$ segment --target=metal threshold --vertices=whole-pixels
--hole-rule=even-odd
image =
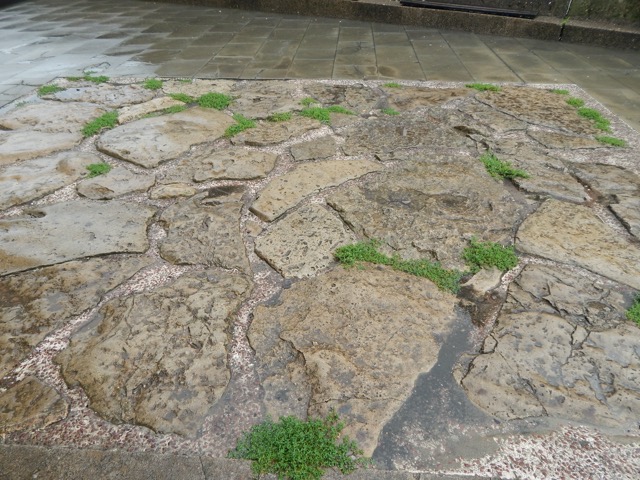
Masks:
[[[460,11],[472,13],[476,13],[514,17],[529,19],[533,19],[537,16],[535,12],[527,11],[506,9],[486,7],[482,6],[465,5],[428,1],[430,0],[400,0],[400,5],[407,6],[445,10]]]

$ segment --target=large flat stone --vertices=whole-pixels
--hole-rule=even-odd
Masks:
[[[97,105],[88,103],[66,104],[58,102],[46,101],[40,103],[36,103],[17,108],[0,117],[0,129],[15,130],[29,130],[56,133],[79,133],[85,124],[103,114],[106,110]]]
[[[31,159],[51,154],[52,153],[73,148],[81,142],[83,136],[79,133],[59,132],[36,132],[28,130],[16,130],[12,131],[0,132],[0,166],[6,165],[18,161]]]
[[[291,153],[295,161],[300,161],[324,159],[335,155],[337,146],[335,139],[329,135],[292,145],[291,149]]]
[[[640,177],[627,169],[613,165],[597,164],[583,164],[573,163],[571,167],[576,177],[589,186],[598,195],[603,196],[605,201],[611,201],[612,196],[620,194],[640,196]]]
[[[629,231],[633,235],[640,240],[640,197],[636,196],[616,195],[617,203],[610,205],[611,209]]]
[[[158,97],[160,98],[155,98],[146,102],[121,108],[118,113],[118,123],[123,124],[152,113],[158,112],[173,106],[184,106],[183,102],[174,99],[170,97]]]
[[[367,173],[379,171],[384,168],[381,164],[365,160],[329,160],[319,162],[299,165],[285,174],[274,179],[260,192],[258,197],[251,207],[252,211],[260,217],[268,221],[272,221],[297,204],[307,196],[326,188],[339,185],[348,180],[359,177]]]
[[[360,84],[346,85],[333,85],[311,84],[304,87],[306,96],[314,99],[326,107],[336,105],[341,106],[357,114],[366,114],[377,108],[381,107],[384,101],[380,92],[368,86]]]
[[[321,123],[315,120],[304,117],[282,122],[262,122],[258,124],[256,128],[246,130],[231,138],[232,145],[244,145],[260,147],[274,145],[284,142],[294,137],[299,136],[310,131],[321,127]]]
[[[133,253],[144,252],[148,247],[146,232],[147,226],[156,209],[145,205],[114,202],[107,204],[93,202],[85,200],[78,200],[29,209],[24,215],[0,220],[0,275],[27,270],[35,267],[55,264],[79,258],[114,253]]]
[[[41,197],[74,182],[89,173],[86,168],[89,164],[102,162],[100,158],[95,154],[72,151],[60,153],[47,157],[31,160],[15,165],[11,165],[0,171],[0,209],[27,202]]]
[[[155,93],[138,85],[112,85],[104,83],[97,85],[76,87],[68,88],[62,91],[47,95],[43,98],[50,99],[54,99],[63,102],[79,102],[99,104],[112,109],[148,101],[154,97]]]
[[[209,270],[185,275],[174,282],[150,292],[112,300],[103,306],[92,321],[71,337],[69,346],[54,359],[61,365],[61,372],[68,385],[81,385],[89,398],[91,408],[104,418],[115,423],[132,423],[146,426],[158,432],[195,436],[209,410],[223,394],[230,377],[227,361],[232,317],[251,289],[251,281],[241,275]]]
[[[73,261],[62,264],[0,278],[0,377],[4,376],[14,367],[31,353],[32,349],[50,333],[61,327],[68,318],[79,315],[98,304],[103,295],[131,277],[137,272],[152,262],[149,257],[136,257],[94,258],[78,261]]]
[[[135,174],[123,167],[116,167],[105,174],[84,180],[78,184],[77,189],[78,193],[85,197],[97,200],[101,200],[112,199],[129,193],[136,192],[146,191],[155,184],[155,176],[151,175]]]
[[[469,90],[460,88],[442,89],[403,86],[402,88],[384,88],[388,96],[389,107],[393,108],[401,112],[442,104],[453,99],[469,95]]]
[[[232,92],[235,98],[230,108],[234,113],[239,113],[247,118],[258,119],[263,119],[275,113],[281,113],[297,111],[302,109],[298,88],[294,83],[283,81],[268,81],[245,84],[240,84],[236,85]]]
[[[277,223],[264,235],[257,238],[255,244],[256,253],[264,259],[285,277],[306,277],[313,276],[334,263],[333,253],[337,247],[353,242],[353,236],[338,218],[319,205],[310,205],[288,215]]]
[[[324,275],[295,283],[290,289],[284,291],[276,307],[257,307],[249,333],[249,340],[256,353],[258,369],[264,389],[267,411],[272,414],[325,415],[333,407],[346,422],[345,433],[357,441],[367,456],[373,452],[382,428],[409,395],[419,373],[428,371],[436,362],[441,344],[439,339],[449,331],[454,320],[455,296],[440,291],[428,280],[382,268],[344,269],[340,267]]]
[[[166,116],[147,118],[125,124],[108,131],[100,136],[96,143],[97,148],[103,152],[146,168],[153,168],[163,162],[174,159],[188,151],[192,145],[215,140],[223,135],[227,127],[234,123],[230,116],[213,109],[193,108],[186,111]]]
[[[640,290],[640,248],[616,234],[614,230],[599,219],[590,208],[549,199],[535,213],[528,217],[518,230],[516,237],[516,248],[522,252],[581,267]]]

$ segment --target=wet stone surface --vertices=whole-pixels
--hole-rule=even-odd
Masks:
[[[640,407],[640,328],[625,316],[640,291],[640,136],[603,110],[612,121],[612,134],[629,144],[621,149],[599,143],[594,123],[579,116],[563,97],[542,88],[506,86],[498,92],[478,92],[460,85],[419,83],[392,88],[380,82],[166,80],[158,91],[147,90],[136,79],[95,84],[60,79],[56,83],[65,89],[21,107],[11,106],[0,115],[0,261],[0,441],[9,444],[144,451],[224,457],[242,432],[269,416],[317,417],[335,409],[377,468],[509,478],[551,478],[546,469],[559,450],[566,452],[565,479],[585,479],[585,455],[598,451],[609,478],[636,480]],[[464,274],[459,292],[440,291],[433,281],[372,264],[343,269],[334,258],[336,247],[376,239],[382,252],[406,260],[429,260],[449,269],[467,270],[462,254],[473,238],[514,246],[520,265],[506,274],[492,268]],[[233,100],[220,110],[187,103],[180,113],[165,113],[173,92],[193,96],[221,92]],[[487,150],[530,176],[511,180],[492,177],[479,159]],[[117,111],[120,125],[83,140],[82,125],[107,110]],[[327,123],[299,115],[306,97],[319,107],[342,106],[354,114],[331,113]],[[108,162],[112,171],[89,179],[87,164]],[[256,126],[234,135],[237,113],[256,121]],[[292,113],[289,121],[268,121],[275,113]],[[597,105],[575,86],[570,94]]]

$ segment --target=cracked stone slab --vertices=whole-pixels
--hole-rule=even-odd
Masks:
[[[302,108],[297,86],[290,82],[282,81],[267,81],[247,84],[237,84],[232,91],[234,99],[230,108],[234,113],[239,113],[247,118],[256,119],[264,119],[275,113],[282,113],[300,111]]]
[[[130,278],[143,268],[151,264],[152,260],[146,257],[129,257],[120,256],[108,258],[101,257],[69,262],[0,278],[0,378],[8,373],[14,367],[31,353],[32,349],[49,334],[63,326],[67,319],[79,315],[88,309],[97,306],[103,295]]]
[[[55,154],[51,156],[30,160],[9,166],[0,171],[0,209],[24,203],[44,196],[72,183],[88,174],[87,165],[101,162],[100,158],[95,154],[72,151]]]
[[[636,196],[620,195],[616,195],[615,199],[617,203],[611,204],[610,208],[632,235],[633,235],[640,240],[640,198]]]
[[[527,129],[527,124],[511,115],[502,112],[495,109],[490,106],[473,99],[464,102],[458,107],[458,111],[468,118],[467,123],[474,125],[473,129],[484,136],[488,136],[490,131],[499,134],[503,134],[512,132],[523,131]]]
[[[0,220],[0,276],[37,267],[56,264],[80,258],[113,253],[140,253],[146,251],[149,245],[146,233],[148,224],[155,213],[155,208],[140,204],[123,203],[115,201],[108,203],[96,202],[85,200],[76,200],[26,210],[23,215]]]
[[[174,99],[170,97],[159,97],[146,102],[121,108],[118,112],[118,123],[123,124],[139,118],[152,113],[158,112],[173,106],[184,106],[183,102]]]
[[[277,158],[276,154],[245,148],[232,148],[220,149],[209,146],[205,146],[186,158],[182,160],[161,179],[162,183],[193,182],[202,182],[227,179],[238,180],[247,180],[263,178],[274,168]]]
[[[410,87],[404,86],[401,88],[393,88],[383,87],[388,96],[387,100],[390,107],[395,109],[401,112],[414,110],[418,108],[439,105],[456,98],[465,97],[470,93],[468,89],[455,88],[451,89],[441,89],[418,87]]]
[[[27,130],[16,130],[12,131],[0,132],[0,166],[7,165],[22,160],[27,160],[48,155],[58,151],[71,149],[80,143],[82,139],[82,135],[78,132],[74,133],[64,132],[38,132]]]
[[[591,149],[600,148],[604,145],[592,137],[571,135],[555,131],[539,130],[529,129],[527,132],[528,135],[545,147],[551,149]]]
[[[604,201],[610,201],[614,195],[631,195],[640,196],[640,177],[631,171],[621,167],[596,163],[597,164],[582,164],[572,163],[571,167],[577,177],[598,194],[605,197]]]
[[[318,192],[323,189],[339,185],[351,179],[357,178],[368,173],[379,171],[385,168],[380,164],[366,160],[328,160],[312,163],[299,165],[283,175],[274,179],[260,192],[258,197],[251,207],[252,212],[267,221],[273,221],[289,209],[292,208],[308,195]]]
[[[78,184],[77,189],[78,193],[85,197],[96,200],[104,200],[111,199],[134,192],[141,192],[146,191],[155,184],[155,175],[136,174],[123,167],[116,167],[105,174],[84,180]]]
[[[447,268],[465,269],[461,254],[473,235],[484,241],[511,243],[513,225],[519,220],[521,208],[503,184],[496,181],[487,174],[481,162],[467,156],[454,156],[430,157],[432,163],[418,162],[405,162],[400,169],[371,179],[356,187],[341,189],[327,198],[327,203],[334,208],[359,237],[379,240],[385,244],[395,253],[405,258],[425,258],[439,262]]]
[[[126,423],[146,426],[158,432],[195,437],[209,409],[222,397],[230,377],[227,361],[232,317],[251,290],[251,281],[243,275],[211,270],[184,275],[172,283],[148,292],[115,299],[105,304],[88,324],[71,337],[69,346],[55,357],[66,383],[72,386],[81,385],[90,400],[90,408],[107,420],[117,424]]]
[[[15,130],[29,130],[53,133],[79,133],[85,124],[105,113],[105,109],[97,105],[89,103],[66,104],[58,102],[46,101],[17,108],[0,117],[0,129]]]
[[[640,248],[616,234],[614,230],[603,222],[589,207],[549,199],[533,214],[528,217],[519,228],[516,237],[516,248],[522,252],[543,257],[562,263],[578,266],[640,290]]]
[[[383,101],[379,91],[368,86],[360,84],[348,85],[333,85],[311,84],[304,87],[306,97],[312,98],[326,107],[330,106],[339,105],[353,112],[357,115],[366,114],[377,108],[381,108]]]
[[[246,130],[231,138],[232,145],[243,145],[261,147],[279,144],[288,140],[294,137],[302,135],[312,130],[320,128],[321,124],[319,121],[304,117],[282,122],[260,122],[257,127]]]
[[[353,236],[338,218],[319,205],[310,205],[288,215],[277,223],[264,235],[257,238],[255,244],[256,253],[264,259],[285,277],[309,277],[334,264],[333,253],[337,247],[354,242]]]
[[[167,94],[186,94],[196,99],[205,94],[215,92],[225,94],[229,94],[236,82],[231,80],[218,80],[196,79],[192,79],[188,81],[172,80],[163,80],[162,91]]]
[[[332,136],[326,135],[309,141],[301,142],[292,146],[290,150],[295,161],[319,160],[334,156],[336,152],[337,145],[335,140]]]
[[[196,194],[199,191],[194,187],[190,185],[182,183],[171,183],[164,185],[160,185],[150,191],[149,198],[152,199],[164,199],[182,197],[190,197]]]
[[[46,385],[33,376],[28,376],[4,392],[0,394],[0,434],[7,434],[19,430],[42,428],[66,418],[69,410],[69,405],[54,388]]]
[[[356,440],[367,456],[373,452],[382,428],[410,394],[417,376],[429,370],[437,361],[442,335],[447,333],[455,319],[453,295],[440,291],[428,280],[380,267],[359,270],[338,268],[324,275],[298,282],[282,294],[276,307],[257,307],[249,332],[249,340],[256,353],[258,369],[265,392],[265,402],[268,412],[275,415],[299,414],[316,416],[325,415],[332,407],[346,422],[345,434]]]
[[[243,205],[241,199],[243,190],[232,187],[220,187],[176,203],[163,212],[159,220],[167,227],[167,237],[159,243],[160,255],[166,260],[175,264],[196,264],[215,265],[230,269],[236,268],[244,272],[250,272],[249,262],[245,249],[240,228],[240,216]]]
[[[174,159],[187,152],[192,145],[216,140],[222,136],[227,128],[234,123],[230,116],[216,110],[195,107],[179,113],[156,117],[142,119],[117,127],[102,134],[96,143],[96,147],[104,153],[146,168],[153,168],[164,162]]]
[[[97,85],[68,88],[59,92],[44,96],[45,99],[51,99],[63,102],[78,102],[99,104],[112,109],[119,108],[124,106],[146,102],[150,100],[155,96],[155,92],[144,88],[138,85],[112,85],[104,83]]]

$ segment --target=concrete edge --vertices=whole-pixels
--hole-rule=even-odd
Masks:
[[[622,28],[613,24],[603,23],[596,26],[577,21],[569,21],[564,26],[561,18],[540,16],[533,20],[484,14],[401,6],[397,0],[144,0],[157,2],[259,11],[267,13],[290,14],[309,16],[318,16],[343,19],[452,30],[459,30],[480,34],[530,38],[537,39],[583,43],[596,46],[612,47],[624,49],[640,49],[640,28]]]
[[[68,480],[111,478],[122,480],[245,480],[254,478],[248,461],[194,455],[190,456],[147,452],[128,452],[117,450],[73,449],[67,448],[0,444],[0,477],[4,480],[24,480],[36,478],[40,480]],[[347,476],[342,475],[338,472],[329,471],[322,477],[326,480],[337,480],[343,478],[350,480],[484,480],[480,477],[439,474],[431,474],[367,469],[357,471]],[[269,480],[275,480],[275,475],[260,477]]]

